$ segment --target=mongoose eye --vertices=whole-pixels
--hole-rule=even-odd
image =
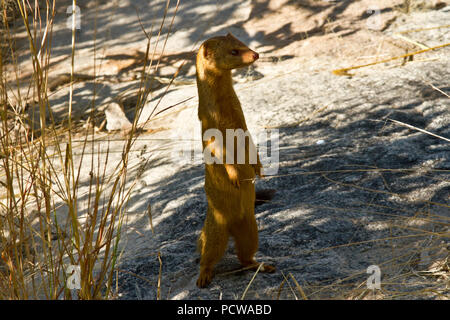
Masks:
[[[234,50],[231,51],[231,53],[234,57],[235,56],[239,55],[239,51],[234,49]]]

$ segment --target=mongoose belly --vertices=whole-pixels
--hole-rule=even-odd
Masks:
[[[238,172],[241,180],[240,187],[236,188],[229,180],[228,175],[223,165],[219,164],[207,164],[205,170],[205,190],[209,205],[229,216],[232,219],[238,219],[243,217],[245,213],[253,212],[255,197],[255,189],[253,181],[255,175],[252,167],[248,165],[237,165]]]

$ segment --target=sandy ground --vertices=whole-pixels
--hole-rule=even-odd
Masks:
[[[130,156],[129,183],[136,183],[128,205],[118,284],[121,299],[156,299],[160,264],[156,254],[162,255],[161,299],[240,299],[254,273],[249,271],[230,272],[240,268],[231,243],[222,261],[217,265],[215,278],[207,290],[195,287],[199,258],[195,245],[206,213],[206,201],[203,188],[203,168],[201,156],[190,159],[180,155],[180,150],[201,149],[192,49],[209,36],[231,32],[260,53],[261,58],[252,68],[237,71],[235,88],[243,106],[249,128],[254,137],[268,130],[279,135],[279,160],[272,164],[279,168],[276,173],[256,182],[257,188],[273,188],[278,191],[272,202],[256,207],[260,241],[257,259],[277,266],[276,274],[257,274],[245,296],[251,299],[294,299],[300,297],[292,278],[296,279],[309,298],[360,298],[366,296],[380,298],[414,297],[414,291],[430,288],[448,297],[448,276],[428,272],[448,256],[450,175],[449,48],[445,48],[415,56],[411,62],[401,59],[351,71],[354,76],[336,76],[332,70],[377,61],[450,42],[449,27],[403,33],[412,43],[398,37],[399,32],[448,25],[450,7],[430,3],[407,14],[396,6],[403,1],[379,1],[374,9],[370,1],[227,1],[218,8],[215,1],[181,1],[149,101],[139,122],[156,132],[139,134]],[[77,121],[82,124],[88,117],[94,92],[96,97],[97,126],[104,120],[104,110],[115,100],[120,100],[130,121],[139,81],[135,79],[147,42],[136,16],[136,7],[145,30],[159,27],[165,2],[123,1],[99,1],[98,8],[92,2],[80,5],[82,19],[77,41],[76,72],[93,75],[94,37],[97,57],[99,81],[80,81],[74,85],[74,103]],[[70,71],[70,30],[66,28],[65,10],[61,9],[56,21],[53,39],[53,76]],[[109,139],[111,150],[107,172],[111,172],[121,158],[123,134],[104,130],[96,135],[98,141],[94,148],[105,148]],[[52,109],[60,120],[67,112],[68,86],[62,84],[50,96]],[[380,266],[383,289],[371,293],[364,289],[369,265]],[[193,97],[146,123],[153,109],[161,110]],[[185,59],[186,64],[166,94],[166,83]],[[440,137],[405,127],[401,122],[428,131]],[[146,213],[151,205],[153,233]],[[27,78],[27,62],[23,60],[23,78]],[[87,205],[80,196],[80,215]],[[175,8],[172,3],[167,20],[171,19]],[[87,168],[81,176],[86,182],[89,176]],[[152,31],[152,44],[156,42],[157,31]],[[442,297],[430,291],[429,298]],[[82,195],[87,189],[86,183],[79,191]],[[155,51],[162,52],[162,42]],[[260,148],[267,141],[260,139]],[[167,23],[162,34],[167,34]]]

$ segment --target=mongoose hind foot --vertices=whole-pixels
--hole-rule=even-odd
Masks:
[[[273,273],[276,271],[276,267],[272,265],[267,264],[263,262],[259,263],[253,260],[253,261],[247,264],[243,264],[244,266],[245,267],[251,270],[257,270],[259,267],[259,272],[268,273]]]
[[[201,271],[196,283],[196,285],[200,288],[204,288],[208,286],[211,282],[213,277],[213,273],[212,270],[207,270],[209,271]]]

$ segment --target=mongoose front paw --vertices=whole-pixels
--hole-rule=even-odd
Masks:
[[[226,171],[227,171],[230,182],[232,183],[234,187],[238,188],[240,187],[240,183],[239,174],[236,168],[232,165],[226,165]]]
[[[238,177],[235,177],[231,178],[230,176],[230,180],[234,187],[239,188],[240,188],[240,182]]]

